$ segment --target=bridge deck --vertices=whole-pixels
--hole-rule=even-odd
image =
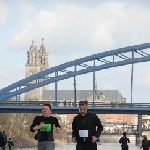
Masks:
[[[98,114],[150,114],[150,104],[148,103],[136,103],[130,104],[132,103],[116,104],[108,104],[96,103],[98,102],[92,103],[93,102],[89,103],[89,108],[87,109],[91,112]],[[13,102],[4,101],[6,102],[0,102],[0,113],[41,113],[42,105],[45,103],[50,103],[46,101],[36,101],[32,102],[27,101],[17,102],[18,103],[11,101]],[[68,102],[64,104],[65,103],[59,103],[53,102],[52,105],[52,113],[65,114],[75,114],[79,112],[78,103],[68,103]]]

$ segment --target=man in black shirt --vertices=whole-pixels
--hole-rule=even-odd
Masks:
[[[143,150],[149,150],[150,145],[150,141],[148,140],[146,135],[143,135],[142,146],[139,148],[142,149],[143,147]]]
[[[128,146],[127,143],[131,143],[130,142],[129,138],[126,137],[126,132],[123,132],[123,137],[120,138],[119,143],[121,144],[122,150],[128,150]]]
[[[32,125],[30,127],[30,131],[33,132],[37,130],[38,130],[38,139],[37,137],[38,143],[38,150],[54,150],[55,148],[54,140],[53,135],[53,126],[54,124],[56,128],[55,131],[56,132],[58,133],[60,129],[60,126],[58,122],[58,119],[55,117],[50,116],[51,112],[51,105],[49,104],[44,104],[42,108],[42,111],[43,115],[41,116],[36,116],[33,121]]]
[[[100,120],[96,114],[91,114],[93,113],[88,112],[87,107],[87,101],[80,101],[79,104],[79,109],[80,113],[76,116],[74,118],[72,124],[72,140],[73,142],[77,142],[76,149],[77,150],[97,150],[97,144],[96,142],[98,137],[100,137],[100,135],[103,129],[103,127]],[[96,129],[97,126],[97,131]]]

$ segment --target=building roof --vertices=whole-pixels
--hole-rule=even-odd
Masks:
[[[104,99],[109,99],[114,100],[118,99],[119,100],[124,100],[123,96],[121,94],[118,90],[97,90],[97,95],[102,96],[103,96]],[[57,98],[58,100],[61,99],[65,99],[69,100],[70,99],[74,99],[74,90],[58,90],[57,94]],[[92,96],[92,90],[76,90],[76,99],[85,100],[90,96],[91,98]],[[42,96],[43,99],[55,99],[55,90],[44,90]]]

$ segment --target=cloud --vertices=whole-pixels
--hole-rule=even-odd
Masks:
[[[3,25],[7,22],[9,9],[6,3],[2,0],[0,2],[0,26],[5,26]]]
[[[38,36],[39,37],[44,37],[46,46],[52,48],[48,52],[54,53],[58,52],[61,54],[68,53],[72,53],[75,49],[77,53],[78,52],[85,52],[93,50],[98,51],[103,48],[108,49],[114,45],[114,40],[112,36],[114,32],[113,28],[115,28],[116,24],[116,17],[109,18],[109,13],[116,14],[116,9],[111,9],[106,13],[105,17],[100,14],[104,13],[107,6],[100,6],[95,9],[90,9],[90,14],[88,9],[84,7],[73,5],[63,4],[59,4],[55,10],[41,10],[33,20],[27,20],[22,27],[22,29],[17,32],[11,39],[10,46],[17,50],[22,48],[19,47],[25,47],[30,44],[33,36],[36,40]],[[114,4],[107,7],[111,8],[115,7],[119,10],[118,11],[117,17],[120,12],[121,4]],[[38,38],[37,43],[41,43]]]

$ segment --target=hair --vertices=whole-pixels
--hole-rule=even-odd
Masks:
[[[126,132],[123,132],[123,136],[126,136]]]
[[[143,138],[146,139],[147,139],[147,135],[143,135]]]
[[[5,132],[6,131],[3,131],[3,135]]]
[[[88,101],[86,99],[85,101],[81,101],[79,102],[79,106],[84,105],[88,106],[86,105],[88,105]]]
[[[48,106],[51,111],[51,105],[49,104],[43,104],[43,106]]]

